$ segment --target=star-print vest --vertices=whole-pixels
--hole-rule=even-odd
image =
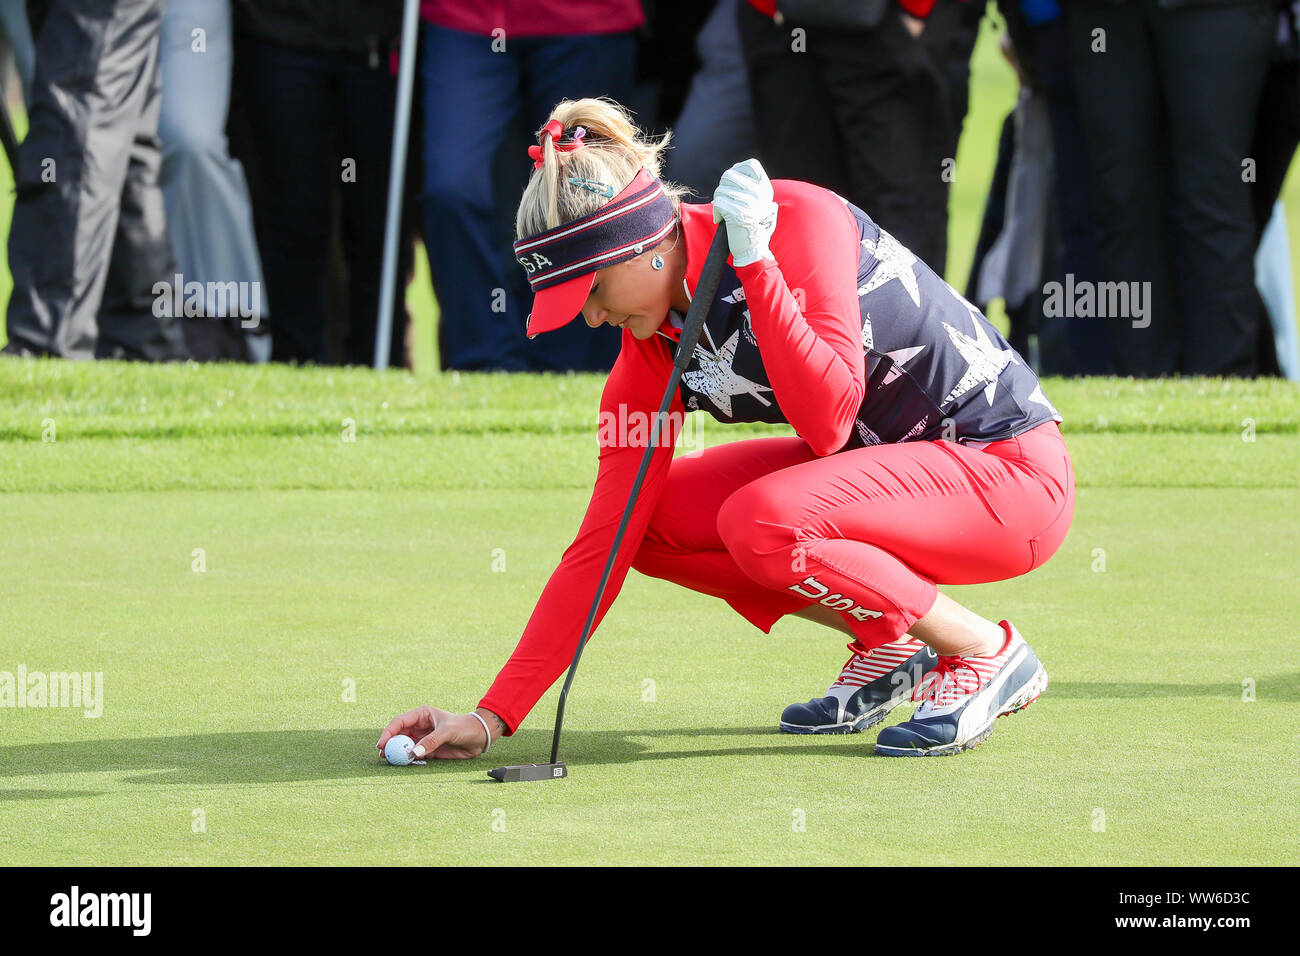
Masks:
[[[858,278],[866,386],[853,431],[840,451],[877,444],[940,439],[985,442],[1012,437],[1048,420],[1062,420],[1044,395],[1034,373],[988,320],[970,303],[858,208],[846,202],[857,220],[861,238]],[[739,279],[732,267],[726,265],[699,341],[680,383],[680,395],[687,411],[704,410],[721,422],[788,423],[767,378]]]

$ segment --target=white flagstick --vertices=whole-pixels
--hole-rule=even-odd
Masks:
[[[388,367],[391,343],[393,304],[395,294],[397,255],[410,120],[415,63],[419,0],[404,0],[397,97],[395,107],[392,151],[379,306],[377,320],[374,365],[375,370],[382,371]]]

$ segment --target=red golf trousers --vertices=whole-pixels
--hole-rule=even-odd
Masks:
[[[818,458],[800,437],[776,437],[737,441],[673,460],[665,488],[632,565],[637,570],[722,599],[765,633],[782,616],[816,603],[838,611],[866,649],[898,639],[935,604],[938,584],[969,584],[1003,580],[1027,573],[1051,557],[1065,538],[1074,512],[1073,466],[1056,422],[1046,422],[1017,437],[977,447],[945,441],[920,441],[872,446]]]

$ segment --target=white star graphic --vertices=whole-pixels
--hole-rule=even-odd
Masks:
[[[917,258],[886,231],[881,228],[878,240],[862,239],[862,245],[879,261],[865,284],[859,288],[857,295],[861,297],[895,279],[899,280],[916,306],[920,308],[920,294],[914,268]]]
[[[1028,397],[1029,401],[1043,405],[1052,412],[1053,416],[1059,417],[1059,414],[1050,401],[1045,396],[1039,383]]]
[[[968,364],[966,372],[941,404],[945,405],[982,384],[989,405],[993,405],[999,374],[1010,364],[1019,364],[1012,349],[997,349],[989,339],[979,322],[975,321],[975,337],[968,336],[947,323],[943,323],[951,341]]]
[[[705,396],[724,416],[731,417],[731,396],[748,393],[767,407],[772,403],[760,395],[760,391],[772,392],[771,388],[758,384],[736,373],[732,367],[740,333],[738,328],[715,354],[697,344],[694,355],[699,364],[698,369],[684,373],[683,378],[689,388]]]

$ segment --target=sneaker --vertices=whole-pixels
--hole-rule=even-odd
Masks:
[[[880,723],[894,707],[909,699],[939,662],[935,652],[917,639],[905,639],[866,650],[856,641],[847,645],[851,655],[825,697],[787,706],[781,717],[780,728],[783,732],[801,734],[834,734],[855,733]]]
[[[1020,634],[1008,621],[999,623],[1007,635],[1003,647],[992,657],[940,656],[933,676],[916,696],[920,703],[911,719],[880,731],[875,748],[875,754],[889,756],[917,756],[954,754],[974,747],[991,735],[995,718],[1021,710],[1033,702],[1047,687],[1048,677],[1039,660]]]

